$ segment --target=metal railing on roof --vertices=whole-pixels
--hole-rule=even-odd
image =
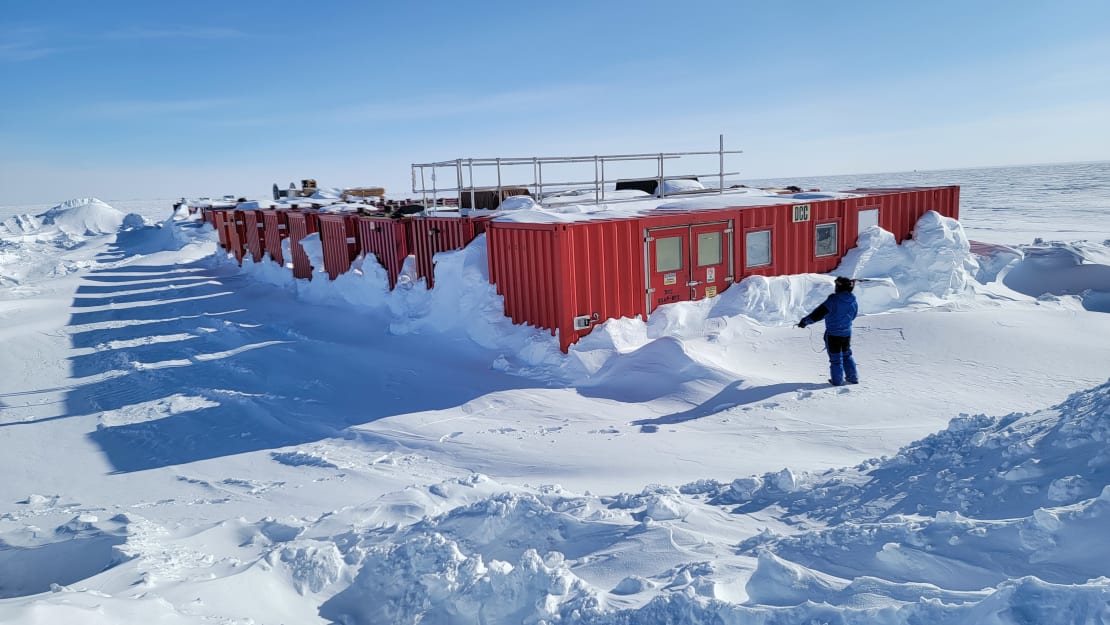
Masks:
[[[619,200],[606,199],[606,185],[629,181],[629,177],[608,179],[605,172],[606,165],[644,161],[655,161],[655,175],[634,178],[640,180],[656,180],[657,197],[666,197],[666,181],[716,177],[718,181],[717,193],[725,193],[724,178],[740,172],[725,172],[725,155],[742,154],[742,150],[724,150],[724,137],[720,134],[718,151],[671,152],[582,156],[495,158],[466,158],[426,163],[411,164],[413,192],[420,195],[423,204],[428,205],[429,195],[433,205],[437,205],[440,194],[449,194],[459,199],[461,205],[464,195],[470,193],[470,207],[477,206],[475,195],[479,192],[495,191],[498,198],[504,199],[506,190],[516,188],[527,188],[534,198],[544,198],[546,188],[548,194],[573,190],[593,190],[594,203]],[[667,174],[664,163],[691,156],[707,156],[718,155],[718,171],[706,173]],[[590,164],[594,166],[593,180],[544,180],[544,165]],[[529,165],[532,170],[531,181],[505,181],[505,168]],[[474,182],[476,169],[495,168],[496,183],[481,185]],[[455,186],[438,186],[437,182],[441,177],[439,170],[453,170],[450,176]]]

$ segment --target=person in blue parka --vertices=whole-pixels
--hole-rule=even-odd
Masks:
[[[858,307],[856,299],[852,293],[855,282],[847,277],[837,277],[835,281],[835,291],[818,307],[798,322],[797,326],[803,328],[824,319],[826,325],[825,342],[830,362],[830,383],[837,387],[846,384],[855,384],[859,382],[856,364],[853,358],[850,344],[851,340],[852,324],[858,313]]]

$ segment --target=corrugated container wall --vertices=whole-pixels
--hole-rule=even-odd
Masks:
[[[288,235],[286,220],[286,211],[269,209],[261,211],[263,223],[263,240],[265,250],[275,262],[284,266],[284,260],[282,250],[282,242]]]
[[[311,279],[313,267],[300,242],[303,238],[318,231],[316,213],[301,211],[287,211],[287,221],[289,228],[289,237],[293,268],[293,273],[296,278],[304,278]]]
[[[611,318],[645,316],[642,228],[637,220],[599,220],[589,222],[541,224],[491,222],[487,230],[487,243],[490,277],[505,302],[505,313],[516,323],[526,323],[558,334],[562,351],[589,332],[593,324]],[[590,323],[579,330],[574,327],[574,317],[586,317]]]
[[[263,258],[263,238],[262,231],[264,224],[261,218],[261,214],[259,210],[244,210],[242,212],[244,219],[244,230],[246,238],[246,246],[254,262],[260,262]]]
[[[424,278],[427,288],[434,287],[434,254],[441,252],[462,249],[478,235],[484,232],[491,217],[445,217],[430,216],[410,218],[412,252],[415,256],[418,276]]]
[[[225,227],[228,246],[228,251],[235,256],[236,260],[241,266],[245,253],[245,242],[244,219],[241,211],[228,209],[226,213]]]
[[[358,256],[356,215],[319,213],[317,217],[325,270],[331,280],[350,270],[351,262]]]
[[[405,259],[409,254],[409,244],[411,219],[392,219],[377,217],[358,217],[357,224],[359,247],[363,254],[367,256],[373,255],[386,271],[391,291],[395,287]]]
[[[227,231],[225,227],[225,221],[229,218],[224,210],[210,210],[209,211],[212,217],[212,224],[217,233],[219,246],[225,250],[229,249],[228,248]]]

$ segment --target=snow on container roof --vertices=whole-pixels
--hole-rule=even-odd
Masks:
[[[781,194],[755,188],[740,188],[723,191],[707,190],[700,194],[661,198],[648,195],[640,191],[622,191],[615,194],[627,194],[611,201],[596,204],[570,203],[534,203],[520,210],[512,210],[509,205],[502,205],[503,209],[495,212],[495,220],[522,223],[561,223],[602,219],[629,218],[653,214],[663,211],[674,213],[804,203],[809,201],[856,198],[864,195],[852,192],[807,192],[792,194]],[[579,200],[593,197],[593,190],[578,195]],[[562,195],[557,199],[562,199],[575,196]]]

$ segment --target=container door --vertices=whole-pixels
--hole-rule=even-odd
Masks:
[[[871,226],[879,226],[879,208],[872,208],[870,209],[863,209],[858,211],[858,225],[857,234],[862,234],[865,230]]]
[[[689,257],[690,251],[690,235],[688,226],[648,230],[646,245],[646,258],[648,281],[648,308],[649,312],[661,305],[681,301],[687,301],[691,298]]]
[[[691,299],[696,300],[715,296],[726,288],[733,280],[730,269],[733,265],[731,256],[732,252],[732,230],[726,221],[712,224],[698,224],[690,226],[690,240],[692,244],[691,257]]]

